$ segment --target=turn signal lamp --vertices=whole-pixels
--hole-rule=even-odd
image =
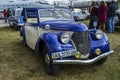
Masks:
[[[96,49],[95,52],[98,56],[99,55],[101,54],[101,50],[100,49]]]
[[[55,56],[53,54],[51,58],[52,58],[53,61],[55,58]]]
[[[80,52],[78,52],[75,54],[75,58],[79,59],[80,57]]]

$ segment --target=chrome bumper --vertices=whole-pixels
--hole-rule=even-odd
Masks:
[[[108,56],[114,52],[112,49],[111,51],[107,52],[96,57],[92,59],[88,60],[53,60],[53,64],[80,64],[85,65],[94,63],[103,58],[107,56]]]
[[[24,26],[24,23],[18,23],[17,26]]]

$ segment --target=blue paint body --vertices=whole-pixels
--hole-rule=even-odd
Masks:
[[[61,30],[65,30],[63,31],[67,30],[65,31],[71,31],[75,32],[84,31],[88,30],[88,28],[85,24],[81,23],[77,24],[73,21],[61,20],[52,20],[54,21],[50,21],[42,22],[41,21],[40,26],[46,26],[44,25],[49,24],[51,26],[50,29]],[[56,28],[56,26],[57,26],[57,27]]]
[[[89,31],[90,35],[89,33],[90,45],[90,54],[89,58],[93,58],[97,55],[95,55],[95,51],[98,47],[100,50],[101,48],[102,54],[106,52],[110,51],[110,46],[108,38],[104,32],[102,39],[98,40],[95,35],[96,31],[95,29],[92,30],[88,30],[88,28],[85,24],[81,23],[78,24],[76,23],[72,20],[54,20],[42,22],[41,23],[39,17],[37,18],[38,22],[36,25],[38,25],[39,28],[45,28],[45,25],[49,24],[50,26],[50,30],[59,30],[64,31],[79,32]],[[35,53],[38,54],[39,54],[39,45],[41,45],[40,42],[40,40],[43,40],[47,46],[49,51],[48,50],[50,56],[51,54],[51,53],[55,52],[59,52],[69,50],[75,49],[75,48],[72,42],[70,41],[69,43],[65,44],[61,43],[59,39],[60,38],[60,34],[63,34],[61,33],[56,34],[52,32],[47,32],[43,34],[39,37],[35,47]],[[25,41],[26,43],[25,35],[25,31],[23,27],[21,30],[21,31]],[[36,9],[37,14],[38,17],[38,13],[37,11],[40,9]],[[72,57],[67,57],[67,59],[69,59]],[[32,28],[32,25],[31,26]]]
[[[95,49],[99,48],[100,50],[101,48],[102,53],[104,53],[110,51],[110,47],[108,38],[104,32],[102,39],[98,40],[97,38],[96,40],[95,34],[96,30],[90,30],[90,42],[91,52],[89,53],[91,53],[90,57],[94,57],[95,55]]]

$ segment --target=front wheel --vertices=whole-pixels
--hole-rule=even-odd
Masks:
[[[108,57],[105,57],[96,62],[97,65],[101,65],[106,62],[107,58]]]
[[[18,27],[15,23],[14,26],[15,30],[18,30]]]
[[[52,60],[49,54],[48,55],[48,50],[46,46],[44,48],[43,55],[44,61],[44,65],[46,72],[50,75],[57,76],[58,75],[60,70],[60,66],[52,63]]]

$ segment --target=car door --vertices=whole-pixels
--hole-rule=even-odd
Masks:
[[[28,46],[34,50],[35,48],[36,43],[38,39],[39,34],[38,33],[38,29],[37,20],[33,19],[29,19],[28,17],[28,21],[25,25],[25,30],[26,42]],[[34,22],[35,21],[37,22]]]

